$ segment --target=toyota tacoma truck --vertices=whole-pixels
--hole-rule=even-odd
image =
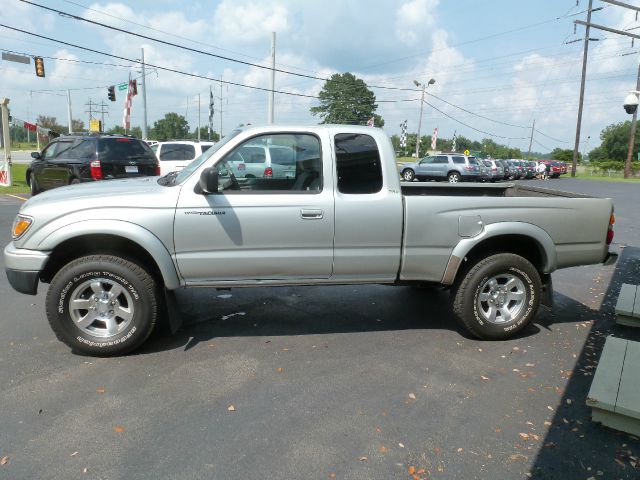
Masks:
[[[390,139],[378,128],[341,125],[253,127],[235,130],[182,170],[159,177],[135,178],[68,186],[34,196],[22,205],[13,225],[12,240],[4,250],[6,274],[15,291],[35,295],[39,282],[47,283],[46,316],[57,337],[78,353],[107,356],[126,354],[143,344],[159,321],[166,319],[174,332],[181,320],[175,299],[176,289],[196,287],[232,288],[266,286],[374,284],[409,285],[443,285],[450,288],[453,314],[475,337],[500,340],[513,336],[533,319],[541,304],[551,305],[552,291],[551,273],[558,268],[616,261],[607,249],[613,237],[613,209],[612,200],[513,184],[455,184],[401,183]],[[277,160],[295,167],[287,177],[265,170],[259,179],[242,176],[243,162],[261,162],[260,154],[238,160],[238,152],[253,146],[278,151]]]

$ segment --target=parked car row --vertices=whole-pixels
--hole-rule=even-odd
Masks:
[[[444,153],[425,157],[416,162],[408,163],[401,166],[400,173],[403,180],[408,181],[446,180],[453,184],[462,181],[485,181],[494,182],[504,180],[533,179],[541,176],[538,171],[539,162],[517,159],[482,159],[455,153]],[[566,163],[553,160],[542,160],[546,167],[546,175],[550,178],[556,178],[563,174],[567,173]]]

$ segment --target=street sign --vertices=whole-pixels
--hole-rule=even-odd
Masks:
[[[101,132],[102,130],[101,126],[101,122],[102,121],[93,119],[89,121],[90,125],[90,132]]]
[[[468,156],[470,155],[470,151],[467,149],[464,150],[464,155]]]
[[[26,64],[30,64],[30,57],[16,54],[14,54],[3,52],[2,55],[2,60],[10,61],[20,63]]]
[[[126,83],[120,83],[122,84],[118,84],[118,91],[123,91],[127,90],[128,86],[128,84]]]

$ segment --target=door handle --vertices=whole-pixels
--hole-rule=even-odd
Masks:
[[[319,209],[301,209],[300,214],[301,212],[301,218],[304,219],[308,220],[315,219],[322,219],[323,217],[323,210]]]

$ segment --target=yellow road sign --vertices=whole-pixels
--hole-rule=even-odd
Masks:
[[[464,155],[469,156],[470,154],[470,152],[467,148],[464,152]]]

